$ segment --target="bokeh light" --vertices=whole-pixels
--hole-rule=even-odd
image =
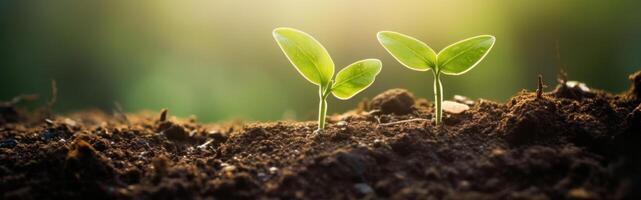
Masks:
[[[547,85],[553,86],[560,66],[564,67],[571,79],[583,81],[592,87],[620,93],[628,87],[627,75],[641,68],[641,1],[523,1],[489,0],[421,1],[345,0],[305,1],[283,0],[271,1],[237,0],[130,1],[126,0],[102,1],[68,0],[41,2],[10,0],[0,2],[0,99],[5,100],[22,93],[37,93],[47,97],[50,89],[49,81],[54,78],[58,83],[59,95],[55,111],[66,112],[92,108],[112,110],[116,101],[128,112],[168,108],[177,116],[197,115],[200,121],[215,121],[236,118],[251,120],[275,120],[286,118],[314,120],[317,107],[317,88],[303,79],[289,63],[272,38],[271,29],[282,26],[294,27],[310,33],[326,46],[339,70],[354,61],[367,58],[380,58],[383,62],[383,71],[373,86],[349,101],[342,101],[329,97],[329,113],[339,113],[354,107],[359,101],[391,88],[406,88],[419,97],[432,99],[432,78],[430,73],[419,73],[405,68],[393,59],[377,42],[375,33],[382,30],[398,31],[425,41],[438,51],[450,43],[478,34],[491,34],[497,36],[497,43],[492,51],[481,64],[465,75],[444,77],[445,97],[450,98],[455,94],[498,101],[503,101],[522,89],[535,90],[537,74],[542,74]]]

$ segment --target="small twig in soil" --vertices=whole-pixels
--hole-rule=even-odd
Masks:
[[[400,120],[402,121],[400,121],[385,123],[379,125],[383,126],[387,126],[391,125],[404,123],[418,121],[431,121],[427,119],[414,118],[416,119]]]
[[[205,149],[208,145],[214,141],[213,139],[209,139],[209,140],[202,144],[198,146],[196,147],[200,149]]]
[[[543,87],[544,87],[542,79],[542,75],[539,74],[538,79],[538,87],[536,91],[537,97],[538,98],[542,98],[543,91]]]
[[[167,108],[163,108],[161,111],[159,121],[162,122],[166,120],[168,110]]]

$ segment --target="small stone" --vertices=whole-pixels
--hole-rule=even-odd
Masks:
[[[345,121],[340,121],[336,123],[337,126],[342,127],[347,126],[348,123]]]
[[[475,102],[474,101],[469,99],[468,97],[460,95],[454,95],[454,101],[468,105],[474,105]]]
[[[277,172],[278,170],[278,168],[276,167],[270,167],[269,170],[270,173],[273,174]]]
[[[577,88],[584,92],[590,92],[590,88],[588,88],[586,84],[581,82],[575,81],[567,81],[566,84],[567,87],[572,88]]]
[[[356,183],[358,184],[354,184],[354,187],[359,194],[364,195],[369,194],[374,192],[374,190],[368,184],[364,183]]]
[[[581,99],[586,97],[590,97],[594,96],[594,93],[592,93],[589,87],[584,83],[577,81],[566,81],[565,84],[561,83],[559,84],[551,94],[558,97],[568,98],[575,99]]]
[[[454,114],[458,114],[470,109],[470,108],[468,105],[452,101],[443,101],[442,103],[442,107],[443,111]]]

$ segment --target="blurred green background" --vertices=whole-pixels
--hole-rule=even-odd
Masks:
[[[397,62],[378,44],[375,35],[379,30],[393,30],[419,38],[438,50],[455,41],[480,34],[492,34],[498,38],[492,51],[480,65],[465,75],[444,77],[445,97],[450,98],[455,94],[498,101],[503,101],[522,89],[535,90],[537,74],[542,74],[550,91],[554,85],[559,66],[564,65],[570,79],[586,82],[590,87],[620,92],[628,88],[627,75],[641,68],[641,1],[510,1],[477,0],[453,1],[311,0],[221,0],[141,1],[121,0],[99,1],[75,0],[41,1],[2,0],[0,7],[0,99],[7,100],[16,95],[26,93],[40,93],[44,99],[49,98],[51,78],[58,82],[59,96],[54,110],[62,113],[91,108],[111,110],[118,101],[126,112],[169,108],[172,114],[184,117],[194,114],[201,121],[215,121],[236,118],[251,120],[273,120],[287,118],[306,120],[315,118],[318,101],[317,88],[304,80],[289,63],[272,38],[271,32],[274,27],[286,26],[304,30],[317,38],[328,50],[336,63],[337,70],[359,59],[378,58],[383,61],[383,71],[372,86],[351,100],[341,101],[330,96],[329,113],[342,112],[354,107],[359,101],[391,88],[406,88],[419,97],[432,99],[432,74],[406,69]]]

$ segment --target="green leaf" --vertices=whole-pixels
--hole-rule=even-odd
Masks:
[[[346,67],[339,72],[338,73],[334,84],[332,87],[331,91],[334,95],[336,97],[343,100],[348,99],[370,86],[374,81],[376,76],[380,73],[382,66],[381,60],[376,59],[366,59],[364,60],[358,61]]]
[[[309,81],[317,85],[324,86],[328,84],[334,73],[334,64],[328,52],[320,43],[307,33],[291,28],[277,28],[273,30],[273,35],[278,44],[289,60],[293,64],[300,74],[306,78]]]
[[[470,70],[475,66],[488,54],[495,42],[495,37],[490,35],[481,35],[460,41],[448,46],[439,53],[437,57],[440,72],[450,75],[459,75],[465,73]]]
[[[434,70],[436,66],[436,54],[433,49],[424,43],[412,37],[400,33],[388,31],[382,31],[377,34],[378,40],[382,45],[395,59],[408,68],[419,71],[428,71],[430,68]]]

